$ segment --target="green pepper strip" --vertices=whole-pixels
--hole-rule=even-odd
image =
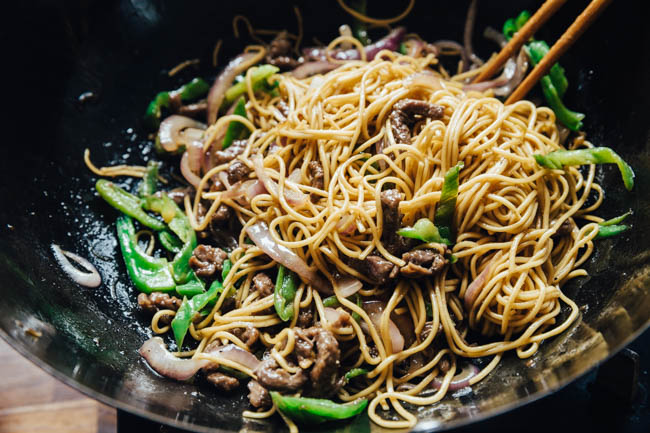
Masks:
[[[556,89],[553,85],[549,76],[547,74],[541,78],[540,83],[541,84],[543,93],[548,104],[556,115],[558,120],[568,128],[573,131],[579,131],[583,125],[582,120],[586,116],[582,113],[576,112],[569,109],[564,105]]]
[[[415,223],[413,227],[406,227],[397,231],[397,234],[404,237],[416,239],[426,243],[433,242],[450,245],[451,241],[442,237],[437,227],[427,218],[421,218]]]
[[[618,224],[622,222],[629,216],[632,214],[632,210],[629,210],[629,211],[617,217],[599,223],[600,226],[609,226]]]
[[[226,278],[232,268],[232,263],[230,259],[228,257],[225,261],[224,259],[223,265],[221,277],[222,277],[222,281],[225,281]]]
[[[435,224],[438,228],[441,237],[445,239],[453,239],[453,216],[457,200],[459,183],[459,173],[465,165],[460,161],[457,165],[448,170],[445,175],[441,193],[441,197],[435,213]]]
[[[109,181],[104,179],[99,179],[96,183],[96,189],[102,198],[112,206],[127,215],[137,220],[144,225],[157,231],[165,229],[165,224],[162,222],[146,213],[142,208],[142,200],[126,191]]]
[[[171,97],[175,94],[180,94],[181,100],[186,101],[197,99],[207,93],[210,87],[207,82],[200,78],[194,78],[193,80],[177,89],[172,91],[159,92],[153,100],[149,104],[145,114],[145,121],[154,129],[159,126],[162,115],[162,108],[169,108]]]
[[[123,258],[130,277],[135,286],[142,292],[147,293],[151,293],[156,291],[163,292],[168,292],[172,291],[176,288],[176,284],[170,270],[167,260],[163,258],[155,258],[147,255],[140,251],[137,247],[135,236],[135,229],[131,218],[125,215],[118,217],[116,224],[118,239],[120,244]]]
[[[367,29],[367,25],[363,22],[357,19],[356,18],[352,25],[352,33],[354,37],[358,40],[365,46],[369,45],[371,42],[368,36]],[[358,0],[351,2],[351,7],[358,12],[366,16],[367,6],[367,0]]]
[[[368,373],[368,370],[361,368],[353,368],[344,375],[344,378],[346,382],[348,382],[352,379],[359,376],[364,375]]]
[[[555,63],[551,68],[548,75],[550,78],[553,85],[556,89],[561,99],[563,97],[568,87],[568,81],[565,74],[564,68],[557,63]],[[528,53],[531,59],[531,62],[535,65],[540,62],[545,55],[549,52],[550,48],[546,42],[541,40],[539,41],[533,41],[527,44]]]
[[[162,231],[158,232],[158,237],[161,244],[166,250],[170,252],[175,254],[179,252],[184,244],[177,237],[167,230]]]
[[[241,138],[248,130],[241,122],[234,121],[230,122],[226,131],[222,146],[222,149],[226,149],[232,144],[234,140]],[[245,97],[240,97],[236,104],[233,114],[241,116],[246,118],[245,101]]]
[[[172,330],[179,350],[180,351],[185,336],[192,322],[193,317],[198,313],[211,301],[215,299],[222,287],[221,283],[216,279],[211,285],[208,291],[204,293],[196,295],[192,299],[184,298],[182,303],[173,319],[171,323]]]
[[[279,266],[274,293],[274,303],[275,309],[279,317],[285,322],[292,319],[294,312],[294,306],[293,304],[298,284],[298,279],[296,274],[280,264]]]
[[[159,163],[153,161],[149,161],[145,174],[141,183],[139,187],[139,193],[140,197],[146,197],[155,193],[156,192],[158,171],[159,167]]]
[[[194,272],[191,272],[186,283],[177,286],[176,291],[179,295],[183,297],[192,298],[197,295],[201,294],[205,292],[205,286],[204,282],[199,279]]]
[[[632,214],[631,210],[624,214],[606,221],[599,223],[599,229],[598,233],[594,239],[602,239],[610,237],[615,236],[622,233],[630,228],[630,226],[623,224],[618,224],[625,220],[628,216]]]
[[[603,239],[618,235],[624,232],[631,227],[627,225],[609,225],[607,226],[600,226],[598,233],[595,237],[595,239]]]
[[[268,78],[280,70],[275,66],[266,64],[254,67],[251,73],[251,80],[253,91],[255,92],[263,89]],[[226,91],[224,101],[225,105],[229,106],[241,96],[245,94],[247,90],[246,81],[243,81],[235,84]]]
[[[193,251],[196,247],[197,243],[196,236],[186,215],[180,209],[173,200],[169,198],[166,194],[159,194],[147,197],[144,204],[146,208],[152,211],[160,213],[165,221],[168,221],[169,229],[175,233],[183,242],[183,246],[175,256],[171,264],[173,274],[177,283],[185,283],[192,272],[189,263]]]
[[[573,150],[560,150],[554,151],[544,156],[538,154],[534,155],[535,160],[540,166],[551,169],[560,169],[565,166],[573,166],[589,164],[593,164],[616,163],[619,169],[626,189],[629,191],[633,190],[635,174],[631,167],[614,151],[610,148],[606,147],[597,147],[593,148],[588,148]]]
[[[297,422],[308,424],[315,424],[325,422],[331,420],[338,420],[350,418],[355,416],[362,412],[366,407],[369,402],[365,399],[359,399],[349,403],[343,404],[336,403],[330,400],[312,398],[283,396],[277,392],[274,391],[270,393],[274,405],[285,415]]]

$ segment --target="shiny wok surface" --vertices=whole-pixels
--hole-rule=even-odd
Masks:
[[[135,311],[136,297],[120,258],[113,225],[116,214],[96,196],[93,188],[95,177],[83,166],[82,153],[87,146],[97,164],[141,163],[151,156],[151,145],[141,119],[147,103],[157,91],[174,88],[196,75],[215,76],[210,60],[215,41],[223,37],[221,64],[246,44],[232,37],[231,18],[242,12],[261,28],[296,28],[291,3],[125,0],[121,1],[42,1],[12,2],[2,31],[6,100],[4,153],[0,165],[0,335],[27,357],[64,382],[108,404],[165,423],[196,431],[274,431],[282,424],[241,420],[241,411],[248,407],[245,392],[225,397],[202,383],[177,383],[157,377],[135,352],[149,335],[148,320]],[[633,230],[618,238],[599,242],[587,266],[591,276],[575,280],[564,290],[582,306],[582,319],[565,334],[546,342],[529,363],[508,355],[496,371],[469,392],[449,396],[439,404],[418,409],[421,421],[416,430],[438,430],[471,423],[539,398],[574,380],[630,341],[647,327],[650,316],[650,140],[649,103],[650,61],[644,49],[650,40],[640,5],[616,1],[562,61],[571,82],[566,104],[587,114],[585,129],[593,143],[614,147],[632,164],[638,176],[635,191],[627,194],[614,167],[598,168],[599,182],[606,187],[605,203],[597,213],[608,218],[634,208]],[[466,3],[419,2],[406,25],[427,39],[461,38]],[[73,284],[58,268],[48,247],[53,242],[89,258],[99,269],[105,282],[99,289],[86,289]],[[304,16],[307,42],[314,36],[325,42],[336,36],[338,25],[350,21],[334,2],[303,2],[298,2]],[[485,25],[499,27],[506,18],[516,15],[525,3],[534,10],[538,2],[482,2],[474,45],[485,58],[494,48],[479,36]],[[539,36],[553,42],[586,2],[570,2]],[[165,72],[180,61],[200,57],[200,69],[169,79]],[[381,431],[361,416],[352,425],[333,424],[331,431]],[[24,331],[30,327],[43,333],[37,340]],[[96,95],[81,104],[78,97],[86,91]]]

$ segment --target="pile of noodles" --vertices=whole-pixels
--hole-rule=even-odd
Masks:
[[[579,315],[577,305],[563,294],[562,287],[569,279],[586,274],[580,267],[591,254],[599,218],[590,215],[602,202],[602,189],[594,181],[594,165],[582,172],[570,166],[563,170],[546,170],[537,165],[532,154],[545,154],[561,148],[553,111],[524,100],[508,106],[496,99],[476,92],[464,93],[458,77],[444,78],[434,54],[415,58],[384,50],[372,61],[349,61],[327,74],[299,80],[288,73],[273,76],[279,83],[277,96],[252,92],[249,72],[245,120],[235,115],[221,116],[203,135],[204,152],[218,149],[224,130],[232,120],[240,120],[250,131],[245,152],[236,158],[251,169],[250,179],[258,179],[259,167],[279,188],[246,198],[229,196],[228,191],[210,191],[211,184],[228,167],[227,163],[204,172],[195,199],[186,198],[185,208],[196,231],[205,230],[220,203],[231,207],[244,228],[239,235],[239,246],[231,253],[232,269],[224,281],[225,290],[206,319],[190,328],[191,336],[199,342],[198,348],[183,355],[210,358],[203,350],[210,341],[231,342],[248,351],[247,346],[230,331],[250,324],[261,331],[261,340],[284,369],[295,370],[285,359],[294,348],[294,328],[300,310],[311,308],[323,328],[332,330],[339,341],[356,342],[340,356],[345,369],[365,365],[370,371],[366,378],[343,387],[337,394],[341,401],[370,398],[369,417],[380,426],[399,428],[413,426],[417,419],[403,404],[429,405],[443,399],[464,358],[493,356],[493,360],[467,383],[475,384],[496,368],[504,352],[514,350],[521,359],[534,355],[541,341],[565,331]],[[344,257],[363,259],[373,252],[401,267],[405,261],[389,253],[381,241],[383,227],[380,192],[394,187],[404,195],[400,207],[405,227],[424,217],[433,220],[446,171],[461,161],[459,192],[454,217],[457,239],[451,252],[459,259],[435,276],[419,279],[396,278],[394,285],[373,286],[368,278],[346,264]],[[292,322],[282,322],[273,309],[273,295],[263,298],[250,287],[255,273],[278,266],[264,251],[247,239],[247,228],[264,221],[274,242],[288,248],[329,281],[341,307],[360,316],[346,328],[332,328],[323,305],[324,295],[303,280],[296,293]],[[411,143],[396,143],[388,117],[394,104],[405,98],[423,100],[445,107],[441,120],[422,119],[415,126]],[[360,300],[388,299],[379,321],[373,321],[365,309],[343,296],[333,275],[334,270],[364,281]],[[412,324],[415,342],[394,354],[389,319],[392,314]],[[324,170],[324,189],[311,187],[308,162],[319,161]],[[228,296],[235,297],[236,309],[223,314],[219,311]],[[157,321],[174,311],[161,311],[152,320],[155,332],[167,332]],[[570,235],[553,236],[567,219],[574,225]],[[480,344],[465,341],[469,328],[485,337]],[[207,215],[199,217],[200,200],[211,202]],[[420,368],[404,371],[398,367],[407,359]],[[389,420],[380,412],[392,408],[400,416]],[[273,411],[245,413],[249,417],[267,417]],[[291,199],[312,194],[317,198],[298,202]],[[279,106],[282,100],[289,108],[286,118]],[[425,322],[431,322],[430,332],[424,337]],[[576,146],[591,146],[587,141],[578,140]],[[441,249],[441,245],[425,244],[427,248]],[[235,290],[234,283],[240,279],[244,282]],[[427,348],[432,357],[421,356]]]

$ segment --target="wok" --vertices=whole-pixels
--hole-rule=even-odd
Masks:
[[[156,376],[139,357],[136,350],[151,333],[146,319],[134,309],[136,295],[119,256],[113,225],[116,213],[94,194],[94,176],[83,166],[82,153],[87,146],[98,166],[124,162],[137,165],[151,156],[151,143],[141,119],[147,103],[158,90],[172,89],[196,75],[215,76],[209,60],[216,40],[223,38],[220,64],[240,51],[246,42],[232,37],[232,16],[245,13],[259,28],[296,29],[291,3],[242,1],[230,2],[199,1],[95,0],[45,1],[6,2],[3,32],[5,120],[0,190],[0,335],[22,354],[60,380],[109,405],[164,423],[196,431],[272,431],[280,425],[276,422],[246,422],[239,416],[248,404],[244,393],[224,397],[203,384],[178,383]],[[606,188],[605,203],[597,213],[608,218],[633,208],[632,230],[617,238],[600,241],[586,266],[590,276],[575,280],[564,289],[581,307],[581,320],[561,336],[546,341],[529,363],[507,355],[497,370],[468,393],[419,410],[421,420],[415,430],[436,430],[468,424],[514,408],[548,394],[579,377],[638,336],[650,321],[650,156],[650,62],[646,51],[650,34],[639,2],[615,2],[562,60],[570,81],[566,105],[586,113],[585,131],[595,144],[614,147],[632,164],[638,176],[635,191],[626,193],[615,166],[598,167],[599,180]],[[461,40],[467,2],[419,2],[405,24],[428,40],[447,38]],[[82,288],[69,280],[57,267],[49,248],[53,242],[90,259],[100,270],[104,283],[97,289]],[[336,35],[339,24],[351,21],[334,2],[297,2],[303,13],[308,44],[314,35],[326,42]],[[535,10],[539,2],[481,2],[474,41],[477,51],[486,58],[495,48],[480,35],[486,25],[498,26],[525,6]],[[587,2],[569,2],[537,36],[554,41]],[[170,79],[165,72],[181,60],[201,58],[201,66]],[[352,427],[356,430],[382,430],[362,417]],[[43,335],[36,339],[24,331],[32,327]],[[402,6],[385,5],[385,17]],[[343,431],[350,426],[336,424],[328,428]],[[78,97],[86,91],[94,95],[81,102]]]

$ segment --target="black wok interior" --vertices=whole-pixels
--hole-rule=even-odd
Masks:
[[[249,39],[234,39],[231,21],[235,14],[245,14],[257,27],[296,30],[293,3],[302,9],[307,45],[314,37],[327,42],[337,35],[339,24],[351,21],[334,1],[259,2],[249,1],[59,0],[8,2],[2,33],[6,98],[4,155],[0,160],[0,335],[27,357],[63,381],[104,402],[157,421],[193,430],[273,431],[282,424],[242,420],[240,413],[249,406],[244,393],[224,397],[201,383],[176,383],[157,376],[138,357],[136,350],[151,333],[147,320],[134,310],[136,293],[127,278],[112,227],[117,214],[94,193],[95,176],[83,166],[83,150],[88,147],[97,165],[139,164],[155,155],[141,116],[156,91],[173,89],[197,75],[212,79],[217,72],[211,65],[211,53],[217,39],[224,39],[219,64],[241,51]],[[647,327],[650,317],[650,136],[650,59],[647,53],[650,35],[641,2],[615,2],[562,60],[570,82],[566,105],[586,113],[585,130],[594,144],[613,147],[632,165],[637,174],[635,191],[626,193],[615,166],[599,167],[598,176],[607,193],[598,214],[609,218],[633,208],[632,230],[617,238],[601,241],[586,266],[591,276],[575,280],[565,289],[582,307],[582,320],[561,336],[546,342],[528,364],[508,355],[494,374],[463,395],[448,396],[442,403],[421,409],[418,430],[443,429],[470,423],[541,397],[576,378],[629,342]],[[462,27],[468,2],[419,1],[405,24],[427,40],[448,39],[462,40]],[[54,242],[91,260],[100,270],[104,283],[97,289],[82,288],[68,279],[55,263],[49,246]],[[480,36],[486,24],[498,27],[525,6],[534,10],[541,2],[482,2],[473,44],[484,59],[496,48]],[[553,42],[588,2],[572,0],[537,36]],[[165,72],[182,60],[201,58],[201,66],[170,79]],[[331,431],[381,431],[361,416],[351,425],[330,425]],[[373,14],[394,15],[406,2],[370,6]],[[43,333],[37,340],[24,332],[30,327]],[[80,102],[79,97],[86,91],[96,96]]]

